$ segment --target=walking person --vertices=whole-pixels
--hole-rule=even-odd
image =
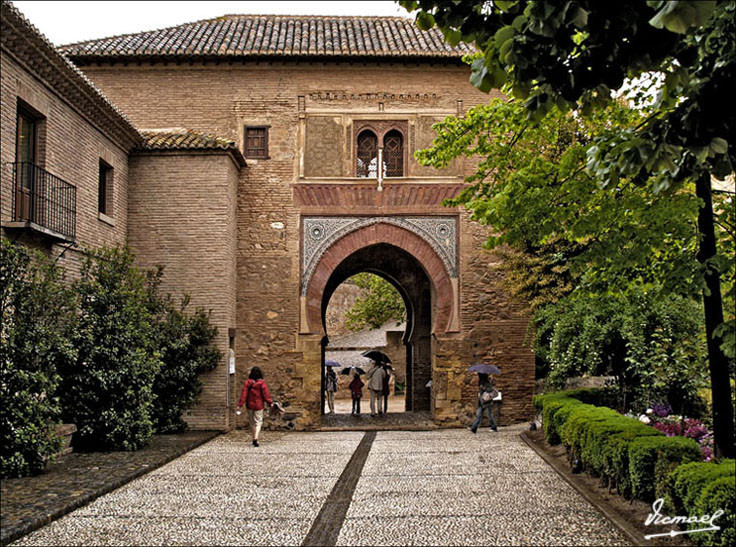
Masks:
[[[324,389],[329,410],[329,414],[334,414],[334,400],[338,385],[337,375],[332,367],[327,367],[324,377]]]
[[[376,417],[376,406],[377,408],[377,413],[382,415],[381,406],[381,396],[383,389],[383,381],[386,373],[380,362],[374,360],[374,366],[368,373],[369,381],[368,386],[370,393],[370,402],[371,416]]]
[[[390,393],[390,374],[391,366],[384,362],[383,366],[385,373],[383,381],[382,389],[383,409],[383,413],[387,415],[388,401]],[[380,402],[379,404],[379,414],[380,412]]]
[[[242,407],[244,403],[248,412],[249,420],[253,438],[252,444],[255,448],[259,446],[258,439],[263,422],[264,406],[266,402],[270,407],[274,406],[269,390],[259,367],[253,366],[249,374],[249,378],[244,383],[237,409],[239,415]]]
[[[498,395],[498,391],[494,387],[489,375],[484,373],[478,373],[479,383],[478,405],[477,410],[476,417],[470,428],[472,433],[476,433],[478,428],[481,424],[484,412],[487,410],[490,422],[490,431],[497,432],[497,426],[493,416],[492,407],[492,400]]]
[[[365,385],[360,378],[360,374],[356,372],[354,375],[354,378],[349,385],[351,393],[352,401],[352,415],[360,415],[360,401],[362,397],[362,387]]]

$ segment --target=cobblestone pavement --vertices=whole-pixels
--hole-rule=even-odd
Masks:
[[[502,428],[498,434],[484,430],[473,436],[468,430],[286,433],[265,432],[260,448],[252,448],[246,431],[236,431],[221,436],[154,471],[17,541],[14,545],[267,545],[299,545],[317,532],[312,526],[331,526],[337,545],[627,545],[625,538],[518,438],[525,425]],[[354,490],[346,511],[329,511],[331,503],[345,503],[345,485]],[[363,453],[358,466],[353,454]],[[359,473],[358,480],[349,480],[351,473]]]
[[[0,508],[1,540],[2,545],[85,504],[103,494],[109,492],[183,454],[218,435],[216,431],[188,431],[171,435],[155,435],[148,446],[135,452],[73,453],[62,456],[41,475],[20,479],[3,479],[1,483]]]

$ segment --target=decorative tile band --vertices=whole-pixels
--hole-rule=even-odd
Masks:
[[[351,232],[374,224],[387,223],[406,229],[419,236],[431,246],[443,262],[450,277],[457,277],[457,218],[452,216],[436,216],[434,217],[304,217],[302,225],[302,295],[306,295],[307,286],[321,257],[335,242]]]

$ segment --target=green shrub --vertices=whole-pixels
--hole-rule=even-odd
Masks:
[[[159,298],[153,295],[158,302],[160,318],[158,325],[158,336],[162,365],[157,372],[153,386],[154,398],[152,415],[156,431],[162,433],[171,433],[183,431],[188,427],[182,416],[183,411],[194,404],[202,389],[202,385],[197,375],[215,369],[221,357],[221,352],[211,344],[217,333],[217,329],[209,324],[209,314],[199,307],[191,317],[184,313],[190,299],[185,298],[178,309],[172,304],[170,296]]]
[[[669,473],[680,464],[701,460],[701,453],[698,445],[694,440],[683,437],[648,436],[635,438],[631,443],[629,449],[629,474],[631,479],[632,495],[636,498],[648,501],[654,501],[657,483],[664,480]]]
[[[580,456],[587,437],[588,429],[595,424],[599,423],[608,419],[615,419],[621,417],[616,411],[607,408],[584,404],[574,405],[561,428],[561,439],[567,446],[571,447],[576,454]]]
[[[545,435],[549,443],[553,445],[561,443],[561,428],[569,415],[576,407],[582,405],[578,400],[566,398],[564,399],[550,400],[545,406],[543,413],[543,419]]]
[[[60,446],[60,439],[54,434],[54,425],[58,420],[60,412],[54,393],[59,380],[56,370],[57,364],[74,359],[74,348],[69,337],[73,318],[73,303],[71,295],[62,285],[62,272],[40,253],[30,253],[25,247],[12,244],[3,238],[0,250],[0,343],[2,366],[2,375],[0,379],[0,424],[2,432],[2,449],[0,463],[3,477],[18,477],[40,472]]]
[[[694,462],[678,466],[665,480],[667,509],[673,514],[691,516],[713,515],[719,509],[725,510],[725,514],[713,523],[723,528],[719,531],[700,533],[691,535],[691,539],[698,545],[721,546],[733,545],[736,538],[735,506],[736,486],[736,460],[724,460],[720,463],[706,462]],[[693,529],[704,526],[701,524],[692,524]]]
[[[636,419],[624,416],[612,409],[584,403],[585,400],[600,400],[605,390],[587,390],[583,389],[558,392],[537,396],[534,401],[535,408],[542,413],[546,438],[550,444],[564,443],[591,474],[603,477],[610,485],[615,485],[622,496],[652,500],[656,491],[655,485],[664,484],[664,479],[672,469],[684,462],[700,460],[701,456],[697,443],[691,439],[680,437],[666,437],[659,431],[642,423]]]
[[[72,286],[79,296],[79,318],[74,340],[78,353],[76,361],[60,370],[62,377],[60,393],[65,419],[77,424],[78,431],[74,439],[75,450],[134,450],[146,444],[153,433],[151,414],[153,398],[152,385],[161,362],[156,350],[155,319],[148,309],[148,296],[145,276],[132,264],[133,256],[128,249],[102,249],[90,254],[83,266],[80,279]]]
[[[694,512],[698,515],[712,515],[721,509],[725,513],[713,523],[722,529],[717,532],[706,532],[695,535],[695,542],[699,545],[725,547],[736,544],[736,476],[732,474],[717,479],[704,488],[695,505]]]
[[[676,468],[668,477],[666,481],[666,498],[670,509],[680,514],[694,507],[696,501],[704,487],[719,478],[731,475],[736,475],[736,460],[724,460],[719,463],[709,462],[696,462],[684,464]]]

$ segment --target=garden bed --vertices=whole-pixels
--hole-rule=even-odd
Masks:
[[[636,545],[679,546],[691,546],[695,544],[684,535],[672,537],[661,537],[645,541],[644,536],[648,534],[668,532],[673,526],[665,526],[651,527],[644,524],[648,515],[652,512],[652,505],[638,500],[627,500],[615,493],[609,493],[608,487],[601,485],[601,480],[584,473],[574,474],[570,468],[565,447],[561,444],[552,446],[545,439],[544,431],[540,428],[535,431],[528,431],[523,434],[527,441],[531,443],[536,450],[547,456],[548,462],[570,483],[579,490],[584,492],[586,498],[630,538],[636,540]]]

